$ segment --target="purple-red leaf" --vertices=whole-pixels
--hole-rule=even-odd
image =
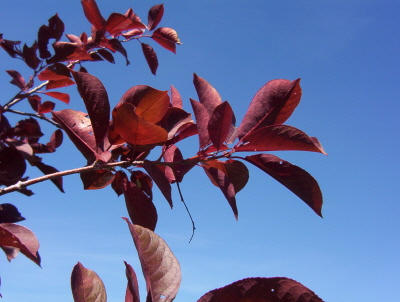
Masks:
[[[71,286],[74,302],[107,302],[107,297],[105,287],[102,281],[98,275],[93,271],[84,267],[79,261],[74,267],[71,276]]]
[[[152,30],[156,28],[160,22],[163,16],[164,11],[164,7],[163,4],[158,4],[160,5],[156,5],[151,8],[150,9],[148,13],[148,26],[147,26],[149,30]]]
[[[171,194],[171,187],[169,182],[165,175],[164,170],[160,167],[150,162],[146,161],[145,160],[144,166],[143,166],[146,171],[151,177],[157,185],[160,190],[168,202],[171,208],[173,207],[172,199]]]
[[[13,147],[5,147],[0,150],[0,184],[8,186],[13,184],[19,181],[22,177],[25,172],[26,168],[26,164],[23,155]]]
[[[209,114],[206,108],[203,104],[192,99],[190,99],[190,100],[196,120],[197,129],[198,129],[200,149],[201,149],[207,146],[210,142],[209,134],[208,132]]]
[[[9,70],[5,71],[12,77],[12,80],[9,82],[14,85],[15,85],[21,89],[22,90],[24,90],[26,87],[26,83],[24,79],[18,71],[14,70]]]
[[[115,62],[113,55],[108,51],[105,49],[98,49],[97,51],[103,58],[109,62],[114,64]]]
[[[106,30],[114,37],[119,35],[124,31],[130,30],[133,29],[145,29],[146,27],[143,23],[139,22],[124,15],[117,13],[112,13],[109,17],[106,24]]]
[[[255,129],[275,124],[282,124],[288,119],[300,101],[301,96],[300,79],[293,81],[279,79],[270,81],[263,86],[255,95],[244,117],[242,122],[237,131],[235,136],[241,138]]]
[[[84,186],[84,190],[92,190],[101,189],[109,185],[113,182],[114,178],[114,174],[111,171],[107,170],[103,170],[99,169],[99,170],[90,171],[86,172],[81,172],[80,175],[82,182]]]
[[[182,97],[181,96],[179,92],[175,87],[171,85],[170,89],[171,91],[171,102],[173,107],[176,107],[182,109],[183,107]]]
[[[146,194],[144,188],[141,188],[140,184],[132,182],[127,182],[124,187],[124,195],[127,209],[130,217],[133,223],[140,225],[149,229],[154,230],[156,226],[158,217],[156,209],[152,201],[150,195]]]
[[[231,107],[227,101],[225,101],[216,107],[213,112],[209,120],[208,125],[208,130],[209,136],[214,146],[219,150],[224,144],[227,140],[228,136],[235,124],[235,117]]]
[[[38,47],[36,42],[30,47],[29,47],[26,45],[24,45],[23,50],[23,57],[27,65],[31,68],[35,70],[39,65],[41,61],[39,59],[36,54],[37,49]]]
[[[32,231],[22,226],[11,223],[0,223],[0,246],[13,247],[18,249],[27,257],[40,266],[40,256],[38,252],[39,247],[39,243],[36,237]]]
[[[97,146],[100,150],[104,151],[105,140],[107,136],[110,112],[110,106],[106,89],[98,78],[88,73],[78,72],[72,72],[80,94],[84,102],[90,118]]]
[[[21,214],[15,206],[11,204],[7,203],[2,203],[4,204],[0,204],[0,223],[13,223],[25,220],[25,218],[21,216]]]
[[[158,59],[156,53],[153,48],[149,45],[144,43],[141,43],[143,53],[150,69],[153,74],[155,75],[158,67]]]
[[[193,82],[199,98],[199,100],[206,108],[210,116],[212,115],[216,107],[222,103],[222,101],[221,97],[216,89],[212,86],[204,79],[200,77],[196,74],[194,72]]]
[[[190,169],[194,167],[197,162],[196,160],[183,162],[183,157],[179,149],[174,145],[170,145],[167,150],[163,153],[164,161],[173,163],[172,167],[166,166],[164,172],[170,183],[176,182],[181,182],[184,176]]]
[[[125,218],[130,230],[134,242],[136,247],[141,264],[144,277],[145,277],[147,290],[151,298],[151,302],[171,302],[175,297],[179,288],[181,280],[181,272],[179,263],[165,241],[160,237],[150,230],[138,225],[133,225]]]
[[[126,49],[123,47],[121,42],[117,39],[109,39],[109,42],[113,48],[124,56],[126,60],[126,65],[129,65],[130,63],[128,59],[128,55]]]
[[[124,186],[128,181],[128,179],[126,175],[123,171],[117,171],[115,174],[115,176],[111,185],[113,189],[116,193],[119,196],[123,194],[124,192]]]
[[[84,13],[89,22],[96,28],[94,29],[101,30],[105,25],[105,20],[101,14],[95,0],[81,0],[82,8],[83,6]]]
[[[283,277],[276,277],[272,278],[249,278],[237,281],[224,287],[212,290],[201,297],[197,302],[278,302],[324,302],[315,293],[297,281]]]
[[[235,147],[235,151],[271,151],[294,150],[318,152],[326,154],[318,140],[314,137],[310,137],[305,133],[298,129],[287,125],[273,125],[260,128],[250,132],[249,134],[243,137],[239,146]]]
[[[128,283],[127,282],[127,286],[125,298],[125,302],[140,302],[138,283],[135,271],[134,270],[131,265],[124,261],[124,263],[126,267],[125,271]]]
[[[248,156],[245,159],[261,169],[286,187],[304,201],[307,205],[313,209],[315,213],[322,217],[321,211],[323,202],[321,191],[317,182],[309,173],[299,167],[287,162],[276,156],[268,154],[256,154],[258,155]]]
[[[160,27],[154,31],[151,37],[153,40],[166,49],[174,53],[176,53],[176,44],[181,44],[181,43],[176,31],[174,29],[166,27]]]

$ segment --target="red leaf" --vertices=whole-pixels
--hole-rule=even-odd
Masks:
[[[128,282],[126,291],[125,302],[140,302],[138,283],[135,271],[134,270],[131,265],[130,265],[125,261],[124,260],[125,267],[126,265],[126,269],[125,271]]]
[[[124,31],[126,31],[132,29],[144,29],[147,27],[142,23],[134,20],[124,15],[117,13],[112,13],[109,17],[106,24],[106,31],[108,31],[114,37],[119,35]]]
[[[93,271],[84,267],[79,261],[74,267],[71,276],[71,286],[74,302],[107,302],[107,297],[105,287],[102,281],[98,275]]]
[[[204,79],[198,76],[198,75],[194,73],[194,75],[193,82],[199,98],[199,101],[205,106],[207,110],[209,115],[211,116],[214,111],[216,107],[222,103],[222,100],[219,94],[216,89],[212,86]]]
[[[26,83],[24,79],[18,71],[14,70],[9,70],[5,71],[12,77],[12,81],[11,79],[10,83],[15,85],[21,89],[22,90],[24,90],[26,87]]]
[[[149,45],[144,43],[141,43],[143,53],[150,69],[153,74],[155,75],[158,67],[158,59],[156,53],[153,48]]]
[[[16,46],[18,45],[22,42],[18,41],[14,41],[8,40],[2,38],[2,34],[0,34],[0,47],[4,49],[10,56],[14,58],[17,56],[22,56],[22,54],[18,47]]]
[[[69,69],[63,64],[61,63],[55,63],[39,73],[38,78],[40,81],[44,81],[48,80],[55,81],[68,79],[71,77]]]
[[[124,195],[127,209],[130,217],[133,223],[137,224],[150,229],[154,230],[156,226],[158,217],[156,209],[150,197],[138,186],[133,182],[127,182],[124,188]]]
[[[113,189],[117,194],[119,196],[123,194],[124,190],[124,186],[128,180],[127,176],[126,175],[123,171],[117,171],[115,174],[115,176],[111,185]]]
[[[63,139],[63,134],[61,130],[60,129],[56,129],[58,130],[55,130],[50,138],[49,142],[46,144],[50,149],[55,151],[55,149],[59,147],[62,143]]]
[[[111,171],[107,170],[95,170],[93,171],[84,172],[80,173],[80,175],[81,179],[84,186],[84,190],[92,190],[101,189],[106,187],[112,183],[114,179],[114,175]]]
[[[55,112],[52,112],[53,118],[56,122],[60,124],[67,133],[71,140],[79,150],[87,159],[90,163],[97,159],[107,162],[111,158],[111,153],[107,151],[103,152],[98,152],[90,121],[87,117],[86,119],[87,114],[83,112],[71,110],[72,109],[67,109]]]
[[[172,199],[171,194],[171,187],[169,182],[164,173],[164,170],[156,165],[147,161],[145,161],[143,166],[146,171],[151,177],[156,184],[168,202],[171,208],[173,207]]]
[[[59,172],[58,170],[53,167],[43,163],[40,161],[34,163],[34,167],[35,165],[41,172],[45,174],[45,175],[54,173]],[[63,180],[61,176],[60,177],[54,178],[51,179],[51,180],[58,189],[63,193],[64,193],[63,184]]]
[[[160,237],[150,230],[137,225],[132,225],[128,219],[124,218],[128,225],[138,253],[142,268],[143,274],[145,278],[148,291],[152,302],[171,302],[175,297],[179,288],[181,280],[181,272],[179,263],[165,241]]]
[[[81,0],[82,8],[83,6],[84,13],[89,22],[96,28],[94,29],[100,30],[104,27],[106,23],[105,20],[101,14],[95,0]]]
[[[250,301],[259,302],[324,302],[315,293],[298,282],[289,278],[279,277],[273,278],[249,278],[238,281],[221,288],[212,290],[201,297],[197,302],[231,302],[235,301],[240,302]]]
[[[146,145],[157,144],[167,141],[167,132],[162,128],[146,120],[135,113],[133,105],[129,103],[123,103],[123,104],[113,109],[113,123],[110,131],[111,135],[118,135],[125,141],[133,145]]]
[[[317,182],[310,174],[299,167],[281,159],[277,156],[266,154],[256,154],[258,155],[248,156],[245,159],[261,169],[286,187],[304,201],[307,205],[313,209],[315,213],[322,217],[321,211],[322,207],[322,194]]]
[[[236,133],[237,137],[241,138],[255,129],[275,124],[282,124],[288,119],[300,101],[301,96],[300,79],[293,81],[279,79],[281,80],[272,80],[265,84],[255,95]]]
[[[31,118],[28,119],[20,120],[14,128],[14,135],[17,136],[24,137],[28,137],[32,138],[33,137],[37,138],[43,136],[43,134],[41,131],[39,123],[35,119]]]
[[[160,27],[154,31],[151,37],[153,40],[166,49],[174,53],[176,53],[176,44],[181,44],[181,43],[176,31],[174,29],[166,27]]]
[[[200,149],[201,149],[209,145],[210,141],[208,130],[209,116],[209,115],[206,108],[203,104],[192,99],[190,99],[190,100],[196,120],[197,129],[198,129]]]
[[[50,101],[45,101],[44,103],[40,104],[37,112],[40,114],[43,114],[48,113],[54,110],[56,104]]]
[[[48,90],[52,89],[65,87],[70,86],[75,84],[75,82],[69,78],[65,78],[62,80],[50,80],[48,84],[46,85],[46,89]]]
[[[89,54],[87,50],[83,45],[79,45],[75,43],[65,42],[58,41],[60,42],[54,42],[53,46],[55,53],[53,57],[48,60],[48,63],[53,63],[63,61],[77,61],[75,60],[84,61],[91,61],[92,59],[91,55]]]
[[[105,49],[98,49],[97,51],[103,58],[109,62],[114,64],[115,62],[113,55],[108,51]]]
[[[38,47],[36,42],[30,47],[29,47],[26,45],[24,45],[23,50],[23,57],[27,65],[31,68],[35,70],[39,65],[41,61],[39,59],[36,54],[37,48]]]
[[[69,104],[70,98],[69,94],[54,91],[52,92],[42,92],[46,95],[50,96],[59,100],[67,104]]]
[[[74,78],[78,88],[78,90],[84,102],[90,118],[97,146],[100,150],[105,151],[104,146],[109,124],[110,108],[107,92],[100,80],[96,77],[88,73],[78,72],[72,72]]]
[[[235,118],[232,109],[227,101],[225,101],[216,107],[213,112],[208,123],[208,130],[209,136],[214,146],[219,150],[223,146],[227,139],[229,134],[232,130],[235,124]]]
[[[126,60],[126,65],[129,65],[130,63],[128,59],[128,55],[127,52],[124,47],[123,47],[121,42],[117,39],[109,39],[109,42],[113,48],[124,56]]]
[[[238,147],[235,147],[235,151],[271,151],[294,150],[311,151],[326,154],[318,140],[314,137],[310,137],[299,129],[285,125],[273,125],[260,128],[250,132],[250,133],[242,138],[241,143]]]
[[[40,256],[38,252],[39,247],[39,243],[36,237],[33,232],[26,228],[22,226],[11,223],[0,223],[0,246],[11,247],[17,248],[27,257],[40,266]]]
[[[25,220],[25,218],[21,216],[21,214],[15,206],[11,204],[7,203],[2,203],[4,204],[0,204],[0,223],[13,223]]]
[[[151,30],[155,29],[160,22],[163,16],[164,11],[164,7],[163,4],[158,4],[160,5],[156,5],[151,8],[148,13],[148,26],[149,30]]]
[[[0,150],[0,184],[8,186],[13,184],[19,181],[22,177],[25,172],[26,168],[26,164],[23,156],[15,148],[11,147],[5,147]]]
[[[170,89],[171,91],[171,102],[173,107],[176,107],[182,109],[183,107],[182,97],[181,96],[179,92],[175,87],[171,85]]]
[[[183,162],[184,160],[182,155],[179,149],[174,145],[170,145],[167,150],[164,151],[163,156],[165,162],[170,162],[175,164],[172,167],[166,166],[164,172],[170,183],[177,181],[177,182],[181,182],[184,176],[189,170],[195,166],[198,161],[196,160]]]

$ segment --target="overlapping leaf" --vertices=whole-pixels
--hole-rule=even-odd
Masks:
[[[139,22],[119,13],[112,13],[107,20],[105,28],[111,35],[115,37],[119,35],[124,31],[130,30],[133,29],[145,29],[146,27],[143,23]]]
[[[209,114],[205,106],[201,103],[192,99],[190,99],[190,100],[196,120],[197,130],[198,128],[199,141],[200,149],[204,148],[205,147],[210,144],[210,139],[208,131]]]
[[[170,183],[166,177],[163,168],[147,161],[146,160],[143,166],[146,171],[151,177],[157,185],[160,190],[168,202],[171,208],[173,207],[172,199],[171,194],[171,188]]]
[[[313,209],[316,214],[322,217],[321,211],[322,209],[322,194],[317,182],[310,174],[299,167],[287,162],[276,156],[268,154],[256,154],[258,155],[247,156],[245,159],[261,169],[286,187],[304,201],[307,205]]]
[[[93,271],[84,267],[79,261],[74,267],[71,276],[71,286],[74,302],[107,302],[107,297],[105,287],[102,281],[98,275]]]
[[[0,184],[8,186],[13,184],[19,181],[25,172],[26,168],[26,164],[24,158],[19,151],[12,147],[5,147],[0,150]]]
[[[140,302],[138,283],[135,271],[134,270],[131,265],[124,261],[125,267],[126,265],[126,269],[125,271],[128,282],[126,292],[125,298],[125,302]]]
[[[184,159],[180,150],[175,145],[171,145],[163,152],[164,161],[168,163],[173,163],[172,167],[166,166],[164,170],[165,175],[171,184],[176,181],[181,182],[185,174],[192,168],[197,164],[197,160],[190,161],[188,160],[184,162]]]
[[[150,230],[138,225],[132,225],[126,217],[125,219],[128,225],[136,247],[141,264],[144,277],[145,277],[147,288],[149,294],[152,302],[171,302],[175,297],[178,291],[181,280],[181,274],[180,265],[165,241],[160,237]]]
[[[21,216],[21,214],[15,206],[11,204],[7,203],[2,203],[4,204],[0,204],[0,223],[13,223],[25,220],[25,218]]]
[[[276,277],[272,278],[249,278],[238,281],[221,288],[210,291],[201,297],[197,302],[261,302],[324,302],[315,293],[297,281],[283,277]]]
[[[26,87],[26,83],[24,79],[20,73],[18,71],[14,70],[9,70],[5,71],[12,77],[12,81],[11,79],[10,83],[15,85],[22,90],[24,90]]]
[[[164,11],[164,7],[163,4],[158,4],[160,5],[155,5],[152,7],[150,9],[148,13],[148,24],[147,26],[149,30],[152,30],[156,28],[160,22],[163,16]]]
[[[216,89],[209,83],[204,79],[200,77],[196,74],[194,74],[193,81],[196,90],[199,98],[200,103],[204,105],[207,110],[208,114],[211,116],[213,113],[216,107],[222,103],[222,101],[221,97]]]
[[[113,182],[114,178],[114,174],[110,171],[109,170],[99,169],[100,170],[96,170],[85,172],[80,173],[80,176],[85,190],[90,190],[101,189],[109,185]]]
[[[229,103],[225,101],[219,105],[215,107],[215,108],[209,120],[208,125],[208,131],[210,139],[217,150],[221,149],[228,138],[235,124],[235,117],[231,107],[230,107]]]

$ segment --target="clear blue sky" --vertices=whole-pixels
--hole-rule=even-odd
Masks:
[[[267,81],[278,78],[302,79],[303,96],[300,104],[287,123],[319,138],[329,156],[304,152],[281,152],[276,154],[306,169],[319,181],[324,196],[323,219],[319,218],[295,196],[271,178],[254,168],[250,168],[250,183],[238,194],[239,222],[235,221],[232,213],[222,194],[211,184],[200,169],[194,170],[185,177],[182,189],[195,220],[197,229],[193,242],[188,244],[192,226],[174,190],[175,205],[172,212],[158,190],[154,197],[159,213],[157,232],[168,242],[181,263],[184,278],[176,301],[195,301],[207,291],[246,277],[257,276],[288,276],[305,284],[326,301],[357,302],[396,301],[398,295],[395,289],[400,282],[399,271],[399,164],[396,159],[399,151],[398,118],[400,94],[398,87],[400,72],[398,29],[400,2],[383,0],[287,1],[233,1],[205,0],[201,1],[165,1],[166,12],[161,25],[175,27],[183,43],[175,55],[153,44],[159,56],[160,66],[156,78],[149,72],[139,46],[134,43],[127,47],[132,64],[126,68],[122,56],[116,55],[117,64],[101,63],[85,64],[89,71],[103,80],[113,106],[127,89],[134,85],[143,83],[166,91],[172,83],[183,95],[185,108],[190,111],[189,98],[197,98],[192,82],[193,71],[207,79],[234,108],[237,120],[241,120],[253,95]],[[64,178],[66,194],[60,194],[51,183],[33,186],[36,196],[29,198],[16,194],[2,195],[1,202],[15,203],[27,220],[22,223],[35,232],[41,241],[42,270],[21,255],[10,264],[0,258],[3,301],[72,301],[69,280],[73,265],[78,261],[97,272],[105,283],[110,301],[123,301],[126,286],[123,259],[132,264],[140,276],[141,270],[128,229],[120,217],[127,215],[122,197],[117,198],[113,190],[83,191],[78,175]],[[66,25],[66,33],[89,32],[90,27],[83,14],[79,1],[49,1],[5,0],[0,11],[0,30],[6,39],[33,41],[38,28],[57,11]],[[74,168],[85,164],[84,159],[66,140],[58,153],[45,156],[46,161],[61,169]],[[29,73],[18,60],[10,60],[2,50],[0,56],[1,104],[17,92],[8,82],[7,69],[17,69],[27,77]],[[123,12],[131,6],[146,21],[147,9],[158,1],[98,1],[104,16],[114,11]],[[73,97],[68,108],[83,110],[83,103],[73,87],[68,89]],[[192,156],[197,140],[181,145],[185,156]],[[40,174],[30,169],[26,174],[33,177]],[[59,102],[57,109],[67,108]],[[142,291],[145,283],[140,279]]]

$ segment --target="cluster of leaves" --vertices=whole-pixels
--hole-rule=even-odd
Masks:
[[[281,79],[269,81],[256,93],[241,123],[236,128],[236,119],[229,102],[223,101],[216,89],[204,79],[194,73],[193,82],[199,100],[190,99],[195,119],[183,107],[183,101],[177,89],[172,86],[168,92],[144,85],[138,85],[127,90],[115,107],[111,108],[106,90],[100,79],[88,72],[81,62],[105,60],[114,63],[113,52],[119,52],[129,61],[123,43],[134,39],[139,41],[151,72],[155,74],[158,66],[157,56],[151,46],[140,41],[144,37],[150,38],[174,53],[179,40],[175,29],[158,26],[164,13],[164,5],[156,5],[149,10],[147,26],[130,8],[125,14],[112,13],[107,20],[103,18],[94,0],[81,0],[85,15],[92,26],[91,35],[83,33],[79,36],[67,34],[68,42],[60,41],[64,32],[64,24],[57,15],[50,18],[48,24],[40,27],[37,40],[30,47],[25,44],[21,50],[19,41],[5,40],[0,34],[0,45],[11,57],[23,60],[34,72],[28,82],[15,70],[8,70],[12,83],[20,89],[16,96],[0,108],[0,183],[0,195],[15,191],[28,195],[34,194],[26,187],[37,182],[51,180],[63,192],[62,176],[79,173],[85,189],[101,189],[111,185],[117,195],[124,195],[127,211],[134,226],[127,220],[141,261],[149,295],[147,301],[170,301],[175,297],[180,281],[179,265],[164,241],[153,233],[157,223],[157,211],[153,201],[153,182],[157,186],[172,209],[171,185],[181,183],[186,173],[196,166],[203,169],[212,184],[222,191],[237,220],[236,194],[248,183],[249,173],[245,163],[254,165],[278,181],[299,197],[317,214],[321,217],[322,197],[317,181],[304,170],[274,155],[265,153],[270,151],[297,150],[325,153],[319,141],[296,128],[284,124],[300,102],[301,94],[300,79],[292,81]],[[314,294],[292,280],[282,278],[264,279],[245,279],[204,296],[199,301],[227,301],[234,296],[244,301],[267,292],[268,297],[261,301],[322,301],[314,298]],[[3,204],[0,210],[0,245],[10,261],[20,251],[40,266],[39,242],[31,231],[14,223],[23,219],[14,205]],[[55,152],[62,142],[64,131],[86,160],[88,166],[60,172],[55,168],[42,162],[38,154]],[[73,269],[72,288],[75,301],[92,301],[92,289],[85,288],[99,277],[79,264]],[[42,96],[48,96],[69,104],[69,94],[53,90],[75,84],[88,112],[69,109],[55,111],[55,103],[50,101],[42,102]],[[177,144],[190,136],[198,136],[199,151],[191,157],[185,159]],[[128,284],[126,301],[139,301],[136,278],[133,269],[126,263]],[[46,145],[38,141],[43,136],[38,120],[44,120],[58,127]],[[32,180],[24,178],[27,163],[37,168],[46,175]],[[10,113],[30,116],[12,127],[5,116]],[[23,100],[28,100],[33,112],[28,113],[12,109]],[[105,301],[105,290],[100,279],[94,286],[100,301]],[[161,151],[156,160],[149,160],[151,152]],[[48,48],[49,40],[54,40],[52,52]],[[42,83],[34,87],[36,78]]]

